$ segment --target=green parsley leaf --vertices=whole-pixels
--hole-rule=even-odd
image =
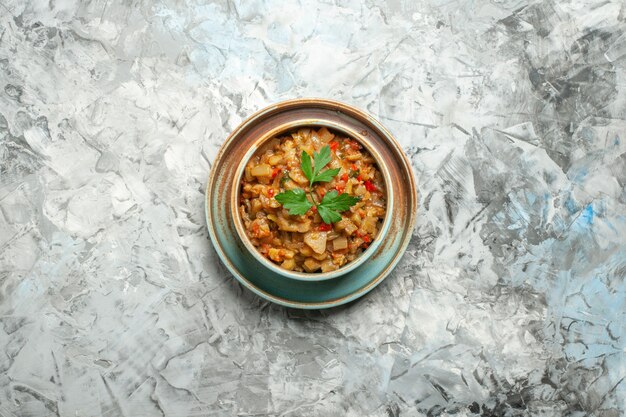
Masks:
[[[313,156],[314,160],[314,175],[316,178],[318,173],[319,174],[322,168],[326,166],[331,160],[331,150],[329,145],[325,145],[325,146],[321,148],[319,153],[314,152]]]
[[[329,169],[321,173],[315,177],[315,182],[329,182],[339,173],[340,169],[338,168],[336,169]]]
[[[280,193],[275,196],[275,199],[283,205],[285,209],[289,210],[289,215],[303,215],[313,206],[306,197],[304,190],[300,189],[294,189]]]
[[[343,211],[347,210],[361,200],[359,197],[351,196],[346,193],[338,194],[337,190],[332,190],[325,194],[320,204],[330,209],[339,211]]]
[[[309,179],[311,186],[312,184],[315,176],[313,171],[311,159],[308,153],[304,151],[303,151],[301,155],[301,168],[306,178]]]
[[[311,186],[316,182],[329,182],[339,171],[339,169],[328,170],[321,173],[319,172],[332,160],[330,146],[326,145],[321,148],[319,153],[315,152],[313,154],[313,162],[310,156],[305,150],[301,153],[301,168],[305,176],[309,181]]]
[[[341,220],[341,216],[339,213],[347,210],[361,199],[358,197],[351,196],[345,193],[339,194],[336,190],[332,190],[325,194],[321,202],[317,207],[319,213],[325,223],[329,224]]]
[[[318,212],[324,223],[329,224],[339,221],[343,218],[342,217],[339,213],[328,208],[322,205],[318,205]]]

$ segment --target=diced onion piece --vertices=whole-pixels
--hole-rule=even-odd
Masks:
[[[332,241],[333,245],[333,250],[338,251],[336,250],[341,250],[346,249],[348,245],[346,236],[342,236],[337,238]]]
[[[330,142],[333,138],[334,140],[335,135],[330,132],[326,127],[322,127],[318,132],[318,135],[321,142],[326,143]]]
[[[273,208],[277,208],[281,207],[281,205],[275,198],[271,198],[268,203],[269,207]]]
[[[309,231],[311,227],[311,223],[310,219],[306,219],[306,221],[300,222],[297,225],[297,231],[300,233],[305,233]]]
[[[331,240],[335,239],[340,236],[339,233],[338,233],[334,231],[330,231],[327,236],[327,240]]]
[[[280,265],[284,268],[288,270],[292,270],[294,269],[296,264],[294,259],[287,259]]]
[[[257,212],[259,212],[262,208],[262,204],[260,200],[258,199],[253,199],[252,202],[251,206],[250,213],[252,216],[255,216]]]
[[[321,254],[314,253],[312,256],[314,259],[321,261],[325,260],[328,256],[328,254],[329,253],[325,252]]]
[[[302,255],[307,256],[312,256],[313,252],[311,248],[309,246],[303,245],[299,250]]]
[[[347,235],[351,235],[358,230],[358,228],[354,223],[350,222],[346,227],[344,230],[344,231]]]
[[[346,184],[345,193],[350,194],[352,194],[353,191],[352,188],[354,181],[353,183],[353,179],[350,179]]]
[[[291,179],[297,183],[301,185],[309,184],[309,181],[304,175],[300,169],[292,169],[289,174]]]
[[[345,218],[341,218],[343,219],[339,221],[334,224],[335,229],[338,231],[344,230],[346,227],[349,221],[349,220]]]
[[[311,227],[311,220],[308,218],[301,222],[292,221],[286,218],[279,214],[278,218],[277,218],[276,222],[278,226],[281,231],[290,232],[294,232],[305,233],[309,231]]]
[[[268,252],[268,256],[274,261],[278,262],[282,262],[285,259],[293,259],[293,258],[295,254],[293,251],[286,249],[270,248]]]
[[[375,234],[376,232],[376,228],[377,218],[367,216],[363,221],[361,225],[361,229],[366,232],[370,234]]]
[[[333,259],[332,261],[335,265],[340,266],[346,263],[347,258],[345,255],[341,254],[337,255],[333,255]]]
[[[251,168],[248,166],[247,165],[244,171],[244,177],[246,181],[252,181],[253,179],[253,177],[251,173]]]
[[[282,256],[280,254],[280,249],[274,248],[270,248],[268,252],[268,257],[274,261],[279,262],[283,260]]]
[[[344,231],[344,233],[348,235],[352,235],[358,228],[353,222],[346,218],[341,219],[343,220],[338,221],[335,225],[336,230],[340,231]]]
[[[254,166],[251,170],[251,175],[258,177],[267,177],[271,176],[271,172],[272,170],[269,164],[260,164],[256,166]]]
[[[338,269],[338,267],[331,259],[327,259],[321,263],[321,268],[322,272],[329,272]]]
[[[268,163],[273,166],[277,165],[282,162],[283,158],[281,155],[277,154],[278,155],[273,155],[268,158]]]
[[[319,269],[321,265],[320,262],[312,258],[307,258],[304,262],[303,264],[304,268],[307,272],[313,272]]]
[[[304,237],[304,242],[315,252],[319,254],[324,253],[326,248],[327,232],[319,232],[316,231],[312,232],[308,232]]]

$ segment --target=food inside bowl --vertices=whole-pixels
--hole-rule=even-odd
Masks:
[[[312,273],[334,271],[354,260],[366,249],[378,234],[386,213],[386,191],[383,177],[372,155],[357,141],[323,128],[317,129],[301,128],[293,133],[270,139],[258,150],[245,167],[240,189],[239,210],[247,236],[252,244],[264,256],[287,270]]]

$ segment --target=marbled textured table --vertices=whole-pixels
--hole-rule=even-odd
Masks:
[[[620,416],[626,411],[626,246],[626,5],[621,1],[414,1],[364,2],[223,1],[214,2],[93,0],[0,0],[0,416],[243,416],[254,415],[307,416],[571,415]],[[421,206],[412,243],[398,268],[382,285],[357,303],[330,311],[304,312],[273,306],[242,289],[220,264],[205,232],[203,191],[212,160],[228,133],[249,114],[279,100],[307,96],[334,98],[364,108],[388,126],[410,156],[418,179]]]

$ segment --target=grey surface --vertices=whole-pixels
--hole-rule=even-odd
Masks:
[[[215,415],[350,416],[526,415],[619,416],[626,410],[625,312],[626,284],[626,7],[622,1],[410,1],[325,3],[278,1],[196,3],[180,1],[36,1],[0,0],[0,416],[211,416]],[[367,110],[393,131],[411,159],[418,179],[421,206],[412,242],[397,270],[378,288],[356,304],[325,312],[301,312],[271,305],[243,290],[219,263],[206,234],[202,196],[210,164],[228,133],[248,114],[282,99],[310,96],[339,99]]]

